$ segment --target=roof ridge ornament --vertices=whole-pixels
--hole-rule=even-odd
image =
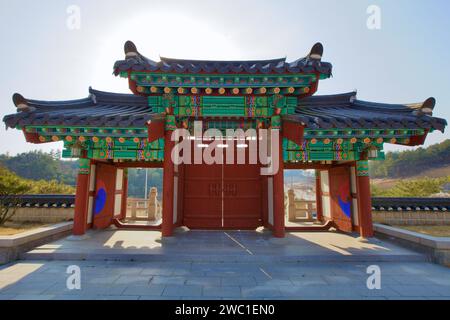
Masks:
[[[425,100],[420,109],[421,112],[427,115],[432,115],[436,103],[436,99],[433,97],[429,97],[429,98]]]
[[[323,49],[324,51],[323,45],[319,42],[317,42],[311,49],[310,53],[308,54],[308,58],[312,59],[313,60],[321,60],[321,59],[323,55]]]
[[[136,46],[132,41],[128,40],[125,44],[124,47],[124,51],[126,58],[126,59],[138,56],[139,54],[139,53]]]
[[[351,102],[349,103],[354,103],[357,99],[357,89],[355,89],[352,92],[352,96],[351,94],[349,101]]]
[[[34,107],[30,107],[28,104],[28,102],[22,95],[18,93],[14,93],[12,99],[16,107],[18,112],[28,112],[33,111],[36,109]]]
[[[422,103],[406,104],[407,107],[414,110],[412,114],[420,116],[423,115],[427,115],[432,116],[433,111],[436,103],[436,99],[434,97],[430,97],[427,99]]]
[[[93,90],[92,86],[89,86],[89,94],[88,98],[90,98],[93,103],[96,104],[97,104],[97,98],[94,92],[94,88]]]

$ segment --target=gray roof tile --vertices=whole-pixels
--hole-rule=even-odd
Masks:
[[[387,129],[391,128],[396,129],[400,128],[415,129],[436,129],[443,132],[447,124],[446,120],[421,113],[409,105],[376,103],[356,99],[356,91],[343,94],[333,95],[313,96],[300,100],[297,107],[295,115],[289,115],[284,118],[305,123],[308,128],[317,129],[344,128],[372,128]]]
[[[320,61],[323,51],[323,46],[319,43],[315,44],[310,52],[307,56],[291,62],[286,62],[285,58],[265,60],[233,61],[193,60],[167,58],[161,57],[159,62],[151,60],[138,52],[135,45],[129,41],[125,44],[126,59],[117,61],[114,66],[114,72],[116,75],[124,71],[139,71],[177,73],[248,73],[252,74],[257,73],[267,74],[272,73],[310,73],[319,72],[330,76],[332,72],[332,64]]]
[[[108,127],[145,127],[147,121],[156,115],[148,105],[146,97],[129,94],[108,93],[90,89],[88,98],[70,101],[49,101],[27,100],[27,106],[31,109],[5,116],[3,120],[7,127],[11,127],[31,125],[54,125]],[[417,129],[436,129],[443,132],[447,124],[446,120],[419,113],[408,105],[392,104],[385,104],[356,100],[356,92],[335,95],[314,96],[300,100],[295,114],[286,116],[285,119],[305,124],[306,128],[317,129],[373,128],[386,129],[392,128]]]

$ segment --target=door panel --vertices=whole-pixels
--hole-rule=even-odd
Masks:
[[[330,186],[331,208],[332,219],[336,224],[340,230],[347,232],[352,232],[352,223],[351,212],[352,200],[350,186],[350,172],[349,167],[337,167],[329,170],[330,177],[329,178]]]
[[[96,171],[96,177],[95,198],[93,212],[93,228],[102,229],[109,227],[112,221],[114,213],[115,193],[116,168],[114,166],[98,163]]]
[[[224,228],[254,229],[263,224],[262,223],[261,196],[260,170],[258,165],[224,165],[224,176],[223,180],[224,198],[223,212],[224,218]]]
[[[260,166],[256,164],[219,164],[209,165],[204,164],[198,165],[184,165],[183,170],[184,187],[183,192],[183,224],[190,228],[203,229],[254,229],[262,225],[261,183]],[[245,151],[246,163],[249,163],[248,147]],[[235,144],[234,155],[236,163],[238,151]],[[224,149],[224,161],[229,150]]]
[[[222,228],[222,169],[221,165],[186,165],[184,168],[184,191],[183,218],[184,224],[190,228]]]

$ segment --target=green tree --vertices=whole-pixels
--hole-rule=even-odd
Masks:
[[[444,177],[440,178],[433,178],[411,179],[400,180],[392,188],[382,189],[377,186],[372,184],[371,189],[372,196],[377,197],[428,197],[434,194],[441,192],[442,186],[450,181],[450,177]]]
[[[15,213],[17,208],[17,204],[19,200],[18,196],[24,194],[30,190],[30,185],[25,181],[16,175],[4,168],[0,166],[0,226],[12,218]]]
[[[35,180],[56,180],[62,183],[74,186],[76,183],[76,176],[78,164],[78,161],[65,160],[61,160],[61,152],[58,150],[53,150],[48,153],[45,153],[41,151],[33,151],[19,154],[15,156],[4,155],[0,155],[0,165],[2,165],[23,178]]]

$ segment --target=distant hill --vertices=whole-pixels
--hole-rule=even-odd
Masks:
[[[76,186],[76,178],[78,170],[78,161],[61,160],[61,153],[58,151],[52,151],[47,153],[40,151],[31,151],[11,156],[7,154],[0,155],[0,166],[5,168],[20,177],[29,181],[37,181],[42,184],[46,181],[56,181],[61,184],[72,186]],[[132,197],[144,197],[145,191],[145,170],[129,169],[129,185],[128,194]],[[148,169],[148,185],[147,192],[152,187],[157,187],[161,196],[162,188],[162,169]],[[44,187],[40,190],[45,190]]]
[[[387,152],[385,161],[372,161],[370,164],[370,174],[372,178],[393,179],[399,178],[426,177],[440,177],[450,175],[450,138],[441,143],[430,146],[426,148],[419,148],[415,150],[398,152]]]
[[[30,152],[22,153],[15,156],[10,156],[7,154],[0,155],[0,165],[13,172],[23,178],[33,180],[55,180],[61,183],[72,186],[76,185],[76,175],[78,167],[78,161],[64,161],[60,159],[61,155],[59,151],[52,151],[48,153],[40,151],[32,151]]]

